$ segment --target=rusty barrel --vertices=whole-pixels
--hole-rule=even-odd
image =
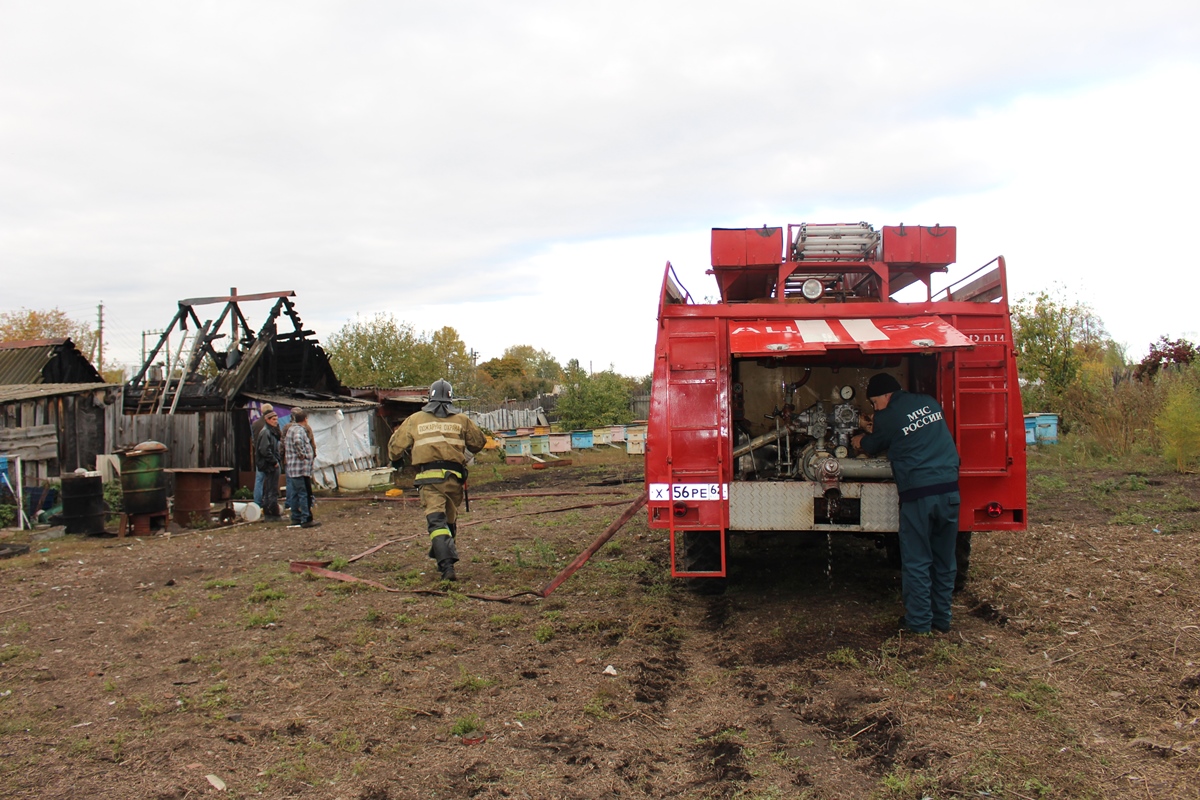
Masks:
[[[184,470],[174,470],[175,485],[173,519],[179,525],[185,527],[200,527],[210,522],[210,504],[213,487],[213,475],[208,472],[192,472]]]
[[[66,534],[86,534],[90,535],[103,534],[105,530],[105,515],[102,478],[98,474],[93,476],[89,475],[63,475],[61,482],[63,516]]]
[[[131,515],[164,513],[167,509],[167,495],[164,468],[168,448],[160,442],[147,441],[119,454],[124,511]]]

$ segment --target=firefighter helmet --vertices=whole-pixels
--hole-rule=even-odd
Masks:
[[[452,385],[444,379],[439,379],[430,386],[429,393],[429,400],[422,410],[442,418],[452,414],[460,413],[460,409],[452,404],[453,398]]]

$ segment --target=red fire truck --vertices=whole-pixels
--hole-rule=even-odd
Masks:
[[[888,459],[855,452],[851,442],[862,415],[872,412],[864,391],[871,374],[889,372],[908,390],[929,394],[939,400],[961,456],[960,579],[966,579],[972,532],[1026,528],[1026,465],[1024,427],[1009,312],[1004,258],[999,257],[934,296],[930,279],[956,261],[955,227],[885,226],[881,231],[862,223],[776,227],[712,230],[711,270],[720,291],[717,303],[698,303],[682,288],[668,262],[662,285],[646,453],[649,526],[670,531],[672,576],[688,578],[725,578],[729,534],[753,532],[845,532],[871,537],[898,561],[898,496]]]

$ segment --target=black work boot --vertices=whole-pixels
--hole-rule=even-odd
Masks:
[[[452,560],[447,559],[439,562],[439,567],[441,574],[443,580],[453,582],[457,581],[457,577],[455,572],[454,563]]]

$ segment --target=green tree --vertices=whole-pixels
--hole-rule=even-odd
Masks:
[[[520,360],[523,364],[522,374],[528,377],[536,378],[551,382],[557,382],[562,377],[562,368],[558,361],[548,351],[536,349],[529,345],[515,345],[507,348],[504,352],[503,357]]]
[[[348,322],[337,332],[328,338],[324,346],[334,369],[343,383],[353,386],[379,386],[390,387],[427,385],[440,377],[438,363],[432,347],[409,323],[400,321],[390,314],[377,314],[371,317]]]
[[[1053,294],[1045,291],[1022,298],[1012,306],[1012,319],[1020,373],[1025,382],[1022,392],[1026,410],[1063,412],[1066,408],[1063,399],[1068,389],[1076,382],[1085,362],[1110,360],[1110,351],[1120,356],[1120,348],[1111,341],[1101,320],[1086,303],[1066,300],[1061,286]]]
[[[515,345],[507,348],[501,357],[488,360],[479,366],[480,394],[493,402],[500,402],[506,399],[530,399],[553,390],[562,373],[561,367],[551,354],[528,345]]]
[[[630,401],[633,381],[610,370],[589,374],[579,366],[578,360],[572,359],[565,370],[563,389],[558,399],[557,408],[562,426],[568,429],[586,429],[603,425],[624,424],[632,420]]]
[[[474,370],[467,346],[453,327],[445,326],[429,336],[429,348],[434,368],[440,371],[439,375],[453,384],[456,396],[465,396],[469,394],[474,377]]]
[[[46,310],[37,310],[22,308],[20,310],[0,313],[0,341],[18,341],[55,338],[70,338],[79,350],[90,359],[95,359],[98,340],[98,336],[90,323],[73,320],[64,312],[57,308]]]
[[[1200,400],[1200,393],[1197,389],[1197,374],[1192,372],[1183,376],[1175,376],[1168,387],[1166,400],[1161,411],[1155,418],[1164,457],[1173,462],[1176,472],[1189,472],[1200,458],[1200,419],[1195,412]]]

